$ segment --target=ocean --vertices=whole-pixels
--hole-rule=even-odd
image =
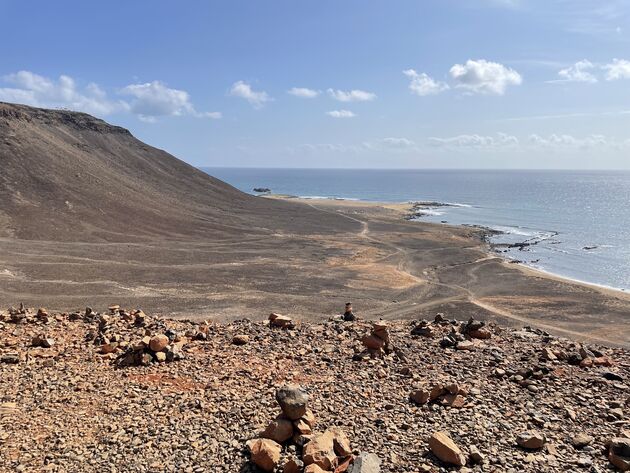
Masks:
[[[483,226],[502,232],[491,239],[504,256],[540,270],[575,280],[630,291],[630,171],[542,171],[482,170],[371,170],[204,168],[206,172],[248,193],[257,187],[268,187],[273,193],[315,198],[331,198],[391,202],[423,201],[437,203],[423,208],[419,220],[441,223]],[[526,245],[509,247],[522,242]]]

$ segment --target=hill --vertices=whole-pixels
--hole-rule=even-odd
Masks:
[[[112,125],[86,114],[61,110],[46,110],[0,102],[0,236],[14,236],[21,239],[65,241],[134,241],[157,237],[181,238],[199,237],[215,239],[242,233],[269,233],[284,231],[299,233],[341,231],[357,227],[355,222],[291,203],[261,199],[245,194],[163,151],[152,147],[138,140],[126,129]]]

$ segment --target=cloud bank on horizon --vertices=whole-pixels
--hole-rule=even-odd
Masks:
[[[630,57],[627,53],[630,36],[624,28],[630,18],[630,6],[621,0],[602,3],[591,0],[480,0],[463,5],[456,1],[402,2],[396,6],[366,6],[352,33],[339,27],[352,17],[355,0],[337,7],[335,19],[326,14],[326,5],[310,8],[282,2],[266,9],[250,5],[199,6],[187,12],[171,12],[160,1],[149,15],[138,4],[130,9],[115,40],[130,51],[101,49],[90,54],[67,36],[39,44],[37,36],[14,48],[0,45],[5,62],[0,70],[0,101],[87,112],[129,127],[141,137],[197,165],[311,166],[316,167],[523,167],[630,168],[626,155],[630,148]],[[172,15],[188,22],[187,35],[147,30],[139,44],[132,42],[133,20],[147,14],[164,23]],[[103,26],[88,19],[93,10],[86,4],[66,18],[63,11],[45,8],[33,19],[42,35],[49,31],[52,17],[60,24],[83,19],[91,31]],[[8,29],[16,28],[29,11],[28,0],[19,6],[0,0],[0,6],[15,22],[7,21]],[[336,30],[335,40],[321,36],[321,32]],[[237,10],[244,12],[243,23],[235,22]],[[151,46],[162,41],[163,49]]]

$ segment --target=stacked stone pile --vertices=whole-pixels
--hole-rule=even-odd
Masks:
[[[273,472],[279,469],[284,473],[318,473],[329,472],[380,473],[380,460],[376,455],[363,453],[355,458],[346,434],[339,428],[333,427],[319,433],[315,431],[315,416],[308,408],[309,396],[302,387],[295,385],[285,385],[276,391],[276,400],[282,411],[256,439],[251,440],[247,443],[252,463],[264,472]]]

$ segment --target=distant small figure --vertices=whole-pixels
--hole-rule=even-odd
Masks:
[[[343,315],[343,317],[344,321],[355,321],[356,317],[354,313],[353,314],[352,304],[349,302],[345,304],[345,311]]]

